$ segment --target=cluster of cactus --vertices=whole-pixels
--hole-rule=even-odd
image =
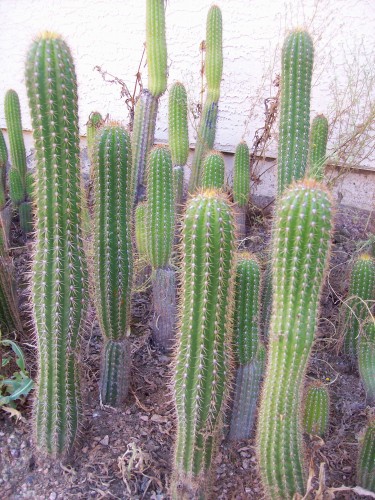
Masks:
[[[130,347],[127,339],[130,322],[130,306],[133,275],[133,256],[131,231],[133,207],[131,176],[132,172],[132,159],[130,137],[124,128],[114,123],[102,127],[95,139],[93,154],[94,216],[93,236],[94,254],[93,276],[94,282],[94,300],[101,331],[105,339],[102,357],[100,388],[102,403],[116,408],[122,404],[127,395],[129,385]]]
[[[224,186],[225,165],[223,156],[220,152],[214,151],[210,151],[204,159],[203,166],[202,179],[201,186],[203,190],[209,189],[222,190]]]
[[[324,178],[324,169],[326,158],[326,154],[328,134],[328,120],[322,113],[314,118],[311,125],[308,156],[308,173],[310,177],[318,181],[322,181]]]
[[[328,388],[323,383],[316,382],[310,385],[307,390],[305,400],[305,404],[303,418],[303,425],[305,432],[323,437],[327,430],[329,421],[329,416],[330,400]]]
[[[359,456],[357,466],[357,481],[358,485],[367,490],[375,493],[375,419],[372,419],[368,424],[361,439],[360,443]]]
[[[366,394],[368,404],[373,405],[375,404],[375,322],[372,317],[363,327],[360,336],[358,346],[358,367],[360,375]]]
[[[57,34],[45,32],[32,43],[26,60],[26,81],[36,154],[36,183],[35,190],[36,212],[36,238],[32,277],[32,290],[33,312],[38,344],[38,379],[34,410],[36,445],[41,450],[59,458],[69,453],[75,441],[80,421],[81,401],[78,367],[79,341],[86,301],[86,271],[80,226],[80,174],[77,87],[74,64],[68,45]]]
[[[188,201],[183,227],[182,287],[179,334],[174,373],[174,390],[177,418],[177,434],[175,448],[172,498],[186,498],[205,497],[208,486],[212,458],[222,426],[223,412],[228,391],[230,374],[231,345],[230,330],[233,285],[231,275],[234,235],[232,218],[230,208],[224,196],[214,191],[206,191]]]
[[[233,200],[235,204],[235,210],[236,224],[239,241],[246,237],[246,214],[250,196],[250,178],[251,174],[250,169],[250,155],[249,148],[246,142],[244,141],[237,145],[234,158],[233,187]]]

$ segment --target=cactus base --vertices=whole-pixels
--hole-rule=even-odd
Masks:
[[[114,407],[119,407],[127,397],[129,388],[130,368],[131,364],[130,345],[128,339],[122,339],[121,341],[107,340],[104,345],[102,353],[100,389],[101,401],[103,405]]]
[[[175,271],[170,268],[157,268],[152,275],[153,301],[154,315],[152,321],[152,329],[154,342],[160,349],[166,352],[170,351],[174,345],[175,341],[175,328],[176,306],[176,282]]]

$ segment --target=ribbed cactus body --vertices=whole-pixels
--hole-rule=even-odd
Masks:
[[[285,39],[282,51],[282,60],[281,83],[279,136],[278,159],[278,192],[279,196],[294,181],[303,178],[306,168],[309,140],[311,83],[314,51],[312,39],[308,33],[302,30],[294,30]]]
[[[91,162],[92,162],[92,155],[95,139],[96,134],[104,122],[102,116],[99,112],[92,112],[89,116],[87,124],[86,134],[87,144],[88,155]]]
[[[269,334],[270,323],[272,310],[272,267],[271,262],[268,262],[265,270],[262,289],[261,294],[261,327],[264,340],[268,338]]]
[[[250,196],[250,154],[248,146],[246,142],[240,142],[236,148],[234,160],[233,187],[233,201],[240,207],[244,207],[248,204]]]
[[[19,216],[20,226],[21,230],[25,233],[28,233],[33,231],[32,217],[32,206],[30,202],[25,201],[20,204],[18,208],[19,210]]]
[[[102,350],[101,363],[101,369],[100,392],[101,403],[108,406],[117,407],[124,399],[128,392],[130,380],[131,353],[129,340],[126,338],[119,340],[106,339]]]
[[[9,171],[8,175],[9,179],[9,191],[10,197],[13,203],[17,206],[24,201],[25,197],[25,188],[18,170],[12,167]]]
[[[330,401],[328,388],[322,384],[316,383],[308,388],[306,393],[303,420],[303,425],[304,431],[310,434],[318,435],[322,437],[327,431],[329,420],[329,413]]]
[[[93,154],[94,206],[94,264],[93,268],[94,288],[94,299],[101,331],[105,338],[116,342],[125,341],[128,333],[130,318],[131,289],[133,276],[133,258],[131,232],[133,199],[129,195],[132,191],[131,177],[132,173],[131,163],[132,159],[130,137],[123,127],[114,124],[102,127],[96,138]],[[101,374],[101,397],[104,404],[119,406],[128,394],[123,390],[128,388],[128,382],[120,378],[127,378],[129,370],[124,370],[124,358],[120,359],[120,354],[126,347],[107,343],[104,368]],[[108,386],[112,387],[111,391],[106,390]],[[128,363],[130,355],[126,355]],[[112,374],[114,379],[108,379]],[[112,394],[107,399],[106,394]],[[112,395],[114,390],[116,398]]]
[[[147,258],[147,206],[146,201],[137,205],[135,212],[135,235],[136,245],[139,257],[145,259]]]
[[[82,326],[86,295],[86,274],[80,226],[80,199],[79,142],[77,88],[74,64],[68,46],[58,35],[46,32],[34,41],[28,53],[26,67],[26,80],[36,154],[36,186],[35,190],[36,212],[36,238],[32,278],[32,295],[34,319],[37,333],[39,376],[34,408],[36,443],[41,450],[55,456],[62,456],[70,451],[76,438],[80,417],[80,395],[78,369],[79,337]]]
[[[306,473],[302,450],[301,411],[302,389],[306,367],[314,337],[319,302],[330,243],[331,221],[331,204],[329,195],[321,186],[313,181],[305,181],[290,188],[279,201],[274,223],[272,269],[273,281],[273,301],[268,359],[261,402],[257,436],[261,474],[267,496],[271,498],[292,498],[295,493],[304,494],[305,489]]]
[[[172,158],[172,164],[182,166],[186,164],[188,156],[189,150],[188,123],[187,112],[187,97],[186,90],[183,84],[179,82],[175,82],[172,86],[169,92],[169,98],[168,119],[169,123],[168,134],[168,140]]]
[[[146,43],[148,74],[148,89],[153,96],[158,97],[165,92],[167,84],[167,52],[165,26],[165,13],[164,0],[147,0],[146,7]]]
[[[176,214],[179,214],[181,212],[183,204],[184,188],[184,168],[177,165],[173,167],[173,181],[174,195],[176,211]]]
[[[207,191],[191,199],[188,203],[183,226],[183,265],[179,337],[177,349],[174,379],[174,391],[177,414],[177,435],[175,449],[173,493],[174,498],[195,498],[194,494],[204,495],[208,479],[212,456],[221,425],[230,375],[230,355],[231,347],[230,328],[232,301],[232,250],[234,241],[233,224],[229,206],[225,198],[212,191]]]
[[[365,389],[368,404],[373,405],[375,404],[375,322],[371,321],[369,323],[365,324],[360,335],[358,346],[358,366],[361,379]]]
[[[308,162],[308,169],[309,177],[313,178],[320,182],[324,177],[324,169],[326,158],[326,153],[328,134],[328,119],[323,115],[318,115],[313,120],[311,125],[309,145]]]
[[[25,190],[25,179],[27,167],[26,162],[26,151],[23,136],[20,105],[18,94],[13,90],[8,90],[5,96],[4,108],[9,140],[10,146],[10,153],[12,168],[17,170],[23,183],[23,186]]]
[[[22,332],[22,326],[20,321],[17,297],[15,285],[13,281],[14,269],[10,258],[5,249],[5,244],[2,232],[0,228],[0,328],[2,333],[7,333]]]
[[[211,189],[222,190],[224,187],[225,165],[223,155],[219,152],[214,151],[207,154],[204,160],[203,166],[202,181],[202,189]]]
[[[6,168],[8,157],[8,153],[6,143],[2,132],[0,129],[0,211],[4,208],[6,200],[6,195],[5,191],[6,185]]]
[[[348,298],[344,306],[346,308],[345,313],[345,319],[344,326],[345,330],[344,349],[346,353],[355,358],[357,351],[358,341],[363,324],[369,315],[375,295],[375,263],[371,256],[367,254],[361,254],[355,262],[352,269],[348,294]]]
[[[369,423],[360,442],[359,457],[357,467],[357,484],[365,489],[375,493],[375,420],[369,421]]]

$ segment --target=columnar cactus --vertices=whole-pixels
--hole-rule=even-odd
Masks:
[[[291,32],[284,41],[282,53],[280,112],[278,159],[278,192],[279,196],[294,180],[303,178],[306,168],[309,140],[311,84],[314,48],[310,35],[305,31],[298,29]]]
[[[158,97],[165,92],[167,85],[167,52],[165,26],[165,13],[164,0],[147,0],[146,7],[146,45],[148,72],[148,89],[154,97]]]
[[[368,403],[371,405],[375,405],[375,322],[371,320],[369,323],[365,324],[360,335],[358,347],[358,366],[361,379],[365,389]]]
[[[182,208],[183,204],[184,178],[184,170],[182,166],[177,165],[173,167],[173,183],[174,191],[175,207],[176,215],[181,213]]]
[[[0,129],[0,211],[4,208],[6,201],[6,168],[8,157],[8,153],[5,141],[4,136]]]
[[[186,90],[183,84],[179,82],[175,82],[172,86],[169,92],[169,100],[168,119],[169,123],[168,134],[168,140],[172,158],[172,162],[174,166],[184,166],[187,162],[189,150],[188,124],[187,111],[187,97]]]
[[[304,494],[306,473],[302,450],[301,413],[302,391],[306,367],[314,337],[319,302],[330,245],[331,221],[331,203],[329,194],[315,181],[309,180],[293,185],[279,201],[274,223],[272,268],[273,282],[273,302],[267,367],[261,401],[257,438],[261,475],[267,496],[271,498],[291,498],[297,493]]]
[[[324,177],[324,167],[326,159],[326,153],[328,134],[328,119],[322,114],[316,116],[313,120],[311,125],[309,145],[308,160],[308,171],[309,177],[316,179],[318,181],[322,181]]]
[[[94,300],[101,331],[105,339],[100,386],[102,403],[116,408],[122,404],[127,395],[129,384],[129,371],[130,355],[127,337],[130,323],[130,306],[133,275],[133,258],[131,232],[133,204],[130,194],[132,190],[131,177],[131,152],[130,137],[124,128],[115,124],[101,127],[96,138],[93,151],[94,209],[94,264],[93,268],[94,288]]]
[[[224,187],[224,183],[225,165],[223,156],[220,152],[212,151],[207,154],[205,158],[203,163],[202,182],[202,189],[211,189],[222,190]]]
[[[250,197],[250,152],[247,143],[244,141],[237,145],[235,153],[234,162],[233,185],[233,199],[235,203],[235,212],[237,232],[239,240],[246,238],[246,217],[247,207]]]
[[[266,265],[264,276],[262,289],[261,296],[261,328],[264,339],[267,339],[269,335],[270,322],[272,309],[272,266],[270,260]]]
[[[367,254],[363,254],[358,257],[353,266],[351,273],[348,298],[344,305],[345,309],[345,316],[344,329],[345,327],[344,351],[352,357],[356,357],[359,336],[361,331],[362,325],[369,315],[369,309],[375,297],[375,263],[371,256]]]
[[[360,442],[359,457],[357,467],[357,484],[365,489],[375,493],[375,418],[369,422]]]
[[[216,131],[216,124],[218,112],[218,103],[220,95],[220,84],[222,76],[223,61],[222,46],[222,16],[220,8],[214,4],[209,10],[207,18],[206,31],[206,47],[205,70],[207,85],[207,93],[198,130],[196,143],[189,186],[189,192],[192,193],[201,185],[202,169],[202,165],[203,159],[208,150],[213,149]]]
[[[148,203],[144,202],[137,205],[135,212],[135,235],[136,245],[139,257],[143,259],[147,259],[147,204]]]
[[[234,237],[233,224],[230,208],[224,196],[214,191],[207,191],[190,199],[187,206],[183,229],[183,265],[179,337],[176,355],[174,382],[174,394],[177,413],[177,435],[175,449],[172,498],[205,498],[208,482],[211,462],[221,429],[224,409],[229,386],[231,349],[230,326],[233,297],[232,288],[232,260]]]
[[[26,80],[36,154],[36,238],[32,277],[32,292],[33,312],[37,335],[38,351],[38,380],[34,411],[36,443],[39,449],[56,457],[64,456],[71,450],[76,438],[80,421],[81,400],[78,369],[79,341],[86,301],[86,271],[80,225],[80,173],[77,86],[74,64],[68,45],[55,33],[45,32],[33,42],[27,56],[26,69]]]
[[[92,112],[89,116],[86,126],[87,127],[86,131],[87,147],[88,156],[91,163],[93,162],[92,154],[93,152],[95,137],[98,131],[104,123],[102,116],[99,112]]]
[[[303,421],[303,429],[307,433],[323,437],[327,430],[329,421],[329,413],[330,401],[328,388],[321,383],[316,382],[308,387],[306,394]]]

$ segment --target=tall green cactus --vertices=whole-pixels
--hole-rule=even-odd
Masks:
[[[233,199],[235,203],[235,215],[238,239],[243,240],[246,236],[246,218],[247,208],[250,197],[250,152],[247,143],[244,141],[237,145],[235,153],[234,162],[233,185]]]
[[[147,0],[146,7],[146,43],[148,74],[148,89],[153,96],[158,97],[165,92],[167,85],[167,52],[165,28],[165,13],[164,0]]]
[[[358,366],[361,379],[364,386],[368,403],[371,405],[375,405],[375,322],[371,319],[369,323],[365,324],[360,335],[358,347]]]
[[[311,125],[309,145],[308,160],[308,171],[309,177],[313,178],[318,181],[322,181],[324,178],[324,169],[326,158],[326,153],[328,134],[328,119],[322,114],[316,116],[313,120]]]
[[[0,129],[0,211],[4,208],[6,201],[6,167],[8,159],[8,153],[6,143],[2,132]]]
[[[317,382],[309,386],[306,393],[303,420],[303,425],[304,431],[310,434],[318,435],[322,437],[326,433],[329,421],[329,414],[330,400],[328,388],[321,383]]]
[[[187,113],[187,97],[186,90],[183,84],[179,82],[175,82],[170,89],[169,94],[169,98],[168,119],[169,123],[168,132],[168,140],[171,151],[172,161],[173,165],[183,166],[187,162],[189,150],[188,124]]]
[[[143,259],[147,259],[147,204],[148,203],[144,202],[137,205],[135,212],[135,235],[136,245],[139,257]]]
[[[270,322],[271,318],[272,306],[272,268],[271,261],[268,261],[266,264],[261,295],[261,328],[264,339],[267,339],[269,335]]]
[[[286,38],[283,45],[282,54],[281,88],[280,105],[279,145],[278,150],[278,193],[280,196],[292,181],[303,178],[306,167],[308,151],[310,119],[310,99],[314,49],[312,40],[309,34],[305,31],[298,29],[291,32]]]
[[[202,189],[211,189],[222,190],[224,186],[225,165],[223,156],[220,152],[214,151],[210,151],[206,156],[203,163],[202,182]]]
[[[201,185],[202,169],[202,165],[203,159],[208,150],[213,148],[215,139],[218,110],[218,103],[220,95],[220,86],[222,75],[223,62],[222,45],[222,16],[220,8],[214,4],[209,10],[207,18],[206,31],[206,46],[205,69],[207,85],[207,93],[198,130],[190,180],[189,185],[189,192],[192,193]]]
[[[105,339],[100,386],[102,403],[116,408],[122,404],[127,395],[129,384],[129,371],[130,355],[127,337],[130,323],[130,313],[131,291],[133,276],[133,258],[131,232],[133,204],[131,194],[132,190],[131,177],[132,173],[130,137],[124,128],[114,123],[101,128],[96,138],[93,153],[94,207],[94,264],[93,268],[94,288],[94,300],[101,331]]]
[[[80,225],[80,173],[77,87],[74,63],[68,46],[57,34],[45,32],[32,43],[26,60],[26,81],[36,154],[36,238],[32,278],[32,291],[33,311],[38,343],[38,381],[34,412],[36,443],[39,449],[54,456],[60,457],[66,455],[72,448],[76,438],[80,421],[81,400],[78,369],[79,341],[86,301],[86,270]]]
[[[92,112],[89,116],[86,126],[87,127],[86,131],[87,147],[88,156],[91,163],[94,161],[92,155],[95,141],[95,137],[98,131],[102,126],[104,122],[102,115],[98,112]]]
[[[177,165],[173,167],[173,183],[174,191],[175,207],[176,215],[179,215],[181,213],[183,205],[184,187],[184,170],[182,166]]]
[[[232,302],[232,258],[234,238],[232,215],[225,197],[214,191],[207,191],[189,200],[187,207],[183,229],[183,265],[179,339],[176,355],[174,382],[174,392],[177,415],[177,435],[175,449],[172,498],[195,498],[195,493],[200,498],[204,498],[208,485],[211,462],[221,428],[229,380],[231,349],[230,327]]]
[[[364,433],[360,441],[359,457],[357,467],[357,484],[365,489],[375,493],[375,419],[372,419],[368,424]]]
[[[273,228],[273,303],[267,367],[261,401],[257,438],[261,476],[268,498],[292,498],[295,493],[303,494],[305,490],[306,473],[302,450],[301,413],[302,390],[305,372],[314,337],[319,302],[330,245],[331,221],[331,203],[329,194],[315,181],[310,180],[293,185],[279,201]]]
[[[344,344],[344,351],[352,357],[356,357],[358,344],[358,340],[363,324],[369,315],[369,311],[371,307],[371,302],[375,297],[375,263],[371,256],[367,254],[363,254],[358,257],[353,266],[351,273],[348,298],[344,304],[345,310],[344,335],[345,333]]]

